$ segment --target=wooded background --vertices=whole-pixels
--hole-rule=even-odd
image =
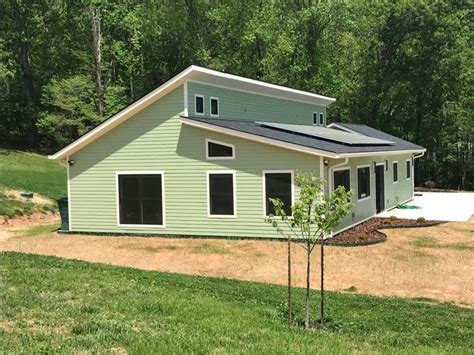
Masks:
[[[178,0],[174,1],[48,0],[0,0],[0,146],[51,152],[72,141],[95,125],[189,66],[193,64],[282,85],[336,97],[338,101],[329,108],[328,120],[363,123],[420,144],[428,149],[426,155],[417,162],[416,185],[428,184],[446,188],[474,189],[473,134],[474,130],[472,5],[471,1],[423,1],[419,0],[373,1],[316,1],[304,0],[242,1]]]

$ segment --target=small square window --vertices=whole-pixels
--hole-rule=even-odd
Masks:
[[[204,96],[200,95],[195,95],[195,114],[200,115],[204,115]]]
[[[219,99],[215,97],[211,97],[210,100],[210,115],[213,116],[219,116]]]

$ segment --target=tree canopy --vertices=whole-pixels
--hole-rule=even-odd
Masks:
[[[195,64],[244,76],[336,97],[338,101],[329,108],[329,121],[364,123],[424,146],[429,150],[417,165],[416,184],[432,181],[439,187],[474,189],[473,133],[474,129],[472,5],[468,0],[434,1],[404,0],[370,2],[363,0],[341,1],[283,0],[261,1],[217,1],[195,0],[159,1],[63,0],[0,0],[0,145],[52,151],[71,141],[124,106],[142,96],[191,64]]]

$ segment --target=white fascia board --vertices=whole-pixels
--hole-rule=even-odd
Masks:
[[[296,151],[309,154],[314,155],[337,159],[339,156],[338,154],[330,152],[307,147],[296,144],[289,143],[269,138],[263,137],[248,133],[226,128],[217,126],[214,125],[196,121],[181,117],[180,121],[184,124],[195,127],[215,132],[224,134],[249,140],[261,143],[279,147]]]
[[[176,76],[172,78],[159,87],[135,102],[125,108],[73,142],[53,155],[48,156],[49,159],[60,159],[72,154],[101,136],[148,106],[175,88],[179,86],[192,71],[193,67],[191,66]]]

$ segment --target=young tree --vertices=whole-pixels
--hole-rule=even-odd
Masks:
[[[310,287],[311,265],[311,254],[318,242],[321,244],[321,255],[323,255],[324,241],[325,236],[330,235],[334,229],[348,213],[354,207],[350,202],[351,191],[346,191],[341,185],[327,195],[324,192],[325,180],[314,176],[310,173],[299,173],[296,174],[296,184],[300,189],[300,194],[299,199],[291,206],[292,215],[288,216],[285,212],[283,206],[283,202],[279,199],[269,198],[270,202],[273,204],[275,213],[267,218],[267,222],[277,229],[280,234],[283,234],[285,226],[289,229],[296,239],[299,239],[306,250],[307,259],[306,278],[305,317],[304,324],[306,329],[310,327]],[[321,261],[321,280],[323,285],[323,258]],[[321,326],[323,324],[323,302],[321,302]],[[321,287],[321,301],[323,300],[323,287]]]

